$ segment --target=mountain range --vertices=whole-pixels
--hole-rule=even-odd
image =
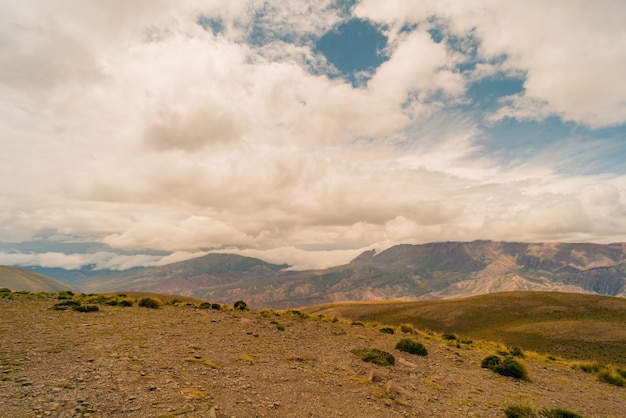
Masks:
[[[626,297],[626,243],[603,244],[581,243],[519,243],[492,241],[444,242],[415,245],[398,245],[380,252],[366,251],[347,264],[322,270],[294,271],[286,264],[272,264],[258,259],[231,254],[211,253],[201,257],[160,267],[135,268],[127,271],[92,271],[83,274],[73,271],[37,269],[40,273],[47,274],[62,282],[65,277],[72,278],[71,285],[82,291],[94,293],[125,291],[140,291],[190,296],[225,303],[244,300],[253,307],[283,309],[337,301],[356,300],[419,300],[456,298],[496,292],[521,290],[589,293]]]

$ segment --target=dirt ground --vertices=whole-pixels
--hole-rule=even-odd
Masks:
[[[7,417],[345,417],[504,417],[505,407],[522,403],[537,409],[563,408],[588,417],[626,417],[626,389],[597,381],[594,375],[572,369],[569,365],[535,356],[524,359],[531,381],[520,381],[480,368],[480,360],[493,352],[493,346],[477,343],[456,345],[426,334],[408,335],[397,330],[393,335],[380,332],[380,328],[291,315],[167,306],[157,309],[100,305],[100,312],[55,311],[50,309],[57,300],[0,300],[0,415]],[[350,351],[358,348],[377,348],[392,353],[396,360],[395,366],[379,366],[364,362]],[[430,353],[424,358],[395,350],[395,343],[408,336],[424,344]]]

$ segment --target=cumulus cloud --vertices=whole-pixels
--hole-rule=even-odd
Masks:
[[[563,144],[503,165],[480,142],[485,123],[504,119],[539,120],[551,115],[593,127],[626,122],[624,82],[624,25],[620,24],[622,4],[608,1],[601,7],[586,3],[550,3],[530,1],[513,4],[485,1],[361,1],[353,9],[332,7],[333,2],[239,0],[235,1],[167,1],[105,2],[23,1],[0,5],[0,132],[0,232],[4,241],[23,241],[46,229],[57,231],[53,238],[102,242],[126,250],[156,249],[174,252],[169,258],[100,254],[90,261],[105,268],[167,262],[212,250],[229,248],[306,268],[346,262],[362,249],[412,242],[484,239],[626,240],[624,178],[617,176],[567,176],[560,168],[582,152],[593,152],[593,141],[585,148],[568,141],[576,151],[565,153]],[[370,20],[389,37],[388,60],[371,72],[368,82],[356,87],[342,79],[315,47],[316,38],[354,16]],[[524,91],[502,99],[487,121],[466,103],[470,84],[498,73],[523,77]],[[83,256],[51,254],[37,258],[21,254],[10,260],[76,266],[89,260]],[[359,248],[329,253],[303,251],[307,248]],[[437,43],[427,30],[439,29],[444,39]],[[460,71],[473,60],[474,70]],[[446,42],[456,36],[462,46]]]
[[[447,23],[446,28],[455,35],[464,36],[471,31],[480,41],[478,52],[485,60],[504,57],[503,67],[521,70],[526,74],[523,95],[512,102],[505,116],[542,118],[553,114],[560,115],[565,119],[597,127],[624,123],[626,119],[626,87],[620,80],[626,69],[626,33],[623,29],[626,5],[618,0],[595,3],[563,0],[554,2],[528,1],[512,4],[487,0],[463,1],[423,1],[416,4],[407,0],[384,2],[365,0],[356,6],[355,13],[359,16],[399,28],[405,23],[427,24],[433,17]],[[540,113],[536,112],[538,102],[547,104]]]

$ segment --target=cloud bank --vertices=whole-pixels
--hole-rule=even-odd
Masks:
[[[531,1],[514,4],[491,1],[360,1],[350,8],[334,1],[160,1],[110,2],[58,0],[45,2],[25,1],[0,6],[0,197],[0,239],[6,243],[43,239],[67,242],[102,243],[121,251],[163,250],[172,256],[229,250],[307,269],[346,262],[362,250],[397,244],[452,240],[583,241],[607,242],[626,241],[626,173],[618,157],[625,156],[626,86],[622,79],[626,69],[626,7],[623,2]],[[380,65],[358,74],[344,74],[317,47],[318,40],[326,33],[353,19],[364,20],[388,39]],[[164,262],[160,255],[4,253],[1,263],[73,267],[88,264],[117,269]],[[522,88],[512,93],[498,92],[493,81],[517,79]],[[524,132],[530,125],[538,128],[522,140],[509,132]],[[481,97],[474,94],[478,82],[492,88]],[[56,235],[41,238],[41,231],[51,231]]]

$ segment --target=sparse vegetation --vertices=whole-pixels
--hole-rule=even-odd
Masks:
[[[158,300],[151,298],[142,298],[139,302],[138,306],[152,309],[156,309],[160,308],[161,304]]]
[[[74,295],[72,291],[64,291],[66,290],[58,292],[57,297],[59,299],[71,299],[73,296]]]
[[[428,352],[424,345],[419,342],[409,339],[401,339],[396,345],[395,347],[397,350],[405,352],[416,355],[425,356],[429,353]]]
[[[57,310],[65,310],[71,307],[77,307],[81,305],[81,303],[77,301],[69,300],[65,300],[62,302],[56,303],[52,308],[52,309]]]
[[[510,405],[504,411],[507,418],[537,418],[537,414],[532,407],[525,405]]]
[[[95,305],[81,305],[77,306],[73,306],[72,309],[79,312],[97,312],[99,311],[99,307]]]
[[[208,366],[213,369],[220,370],[221,366],[210,360],[197,357],[189,357],[184,359],[187,362],[202,364]]]
[[[355,349],[350,351],[361,358],[361,360],[383,366],[390,366],[395,364],[395,357],[391,354],[385,351],[377,349]]]
[[[559,408],[551,409],[544,409],[538,412],[535,411],[532,407],[525,405],[510,405],[504,411],[507,418],[583,418],[582,416],[571,411]]]
[[[588,373],[595,373],[597,378],[599,381],[621,387],[626,385],[626,369],[619,368],[609,364],[603,364],[596,361],[591,362],[579,362],[573,365],[572,367]]]
[[[519,346],[523,351],[540,353],[562,359],[584,361],[592,359],[626,368],[626,346],[623,342],[622,332],[626,317],[626,299],[603,296],[552,292],[509,292],[477,296],[458,300],[405,302],[392,302],[337,303],[305,309],[312,314],[322,314],[344,318],[349,321],[369,321],[392,326],[409,324],[417,329],[458,336],[462,345],[464,336],[470,336],[475,342],[481,340],[497,340],[509,347]],[[555,338],[554,327],[558,327],[560,338]],[[554,322],[558,316],[559,323]],[[597,330],[603,330],[600,335]]]
[[[525,366],[519,361],[511,357],[506,357],[503,361],[497,355],[492,355],[485,358],[481,361],[481,367],[491,370],[494,372],[504,376],[522,380],[528,380],[528,374]]]
[[[384,327],[380,329],[380,332],[390,334],[394,334],[395,332],[393,328],[388,327]]]
[[[453,334],[445,333],[441,335],[444,340],[454,341],[452,340],[457,340],[457,336]]]
[[[410,325],[402,324],[401,327],[401,331],[404,333],[411,333],[411,334],[415,333],[415,329]]]
[[[269,322],[277,327],[275,328],[278,329],[280,331],[284,331],[285,329],[286,328],[277,321],[273,320],[273,321]]]
[[[625,385],[625,380],[623,376],[618,373],[612,368],[607,368],[602,370],[597,373],[597,377],[599,381],[621,387]]]
[[[235,302],[233,306],[235,310],[247,310],[248,308],[248,307],[247,303],[242,300],[239,300]]]

